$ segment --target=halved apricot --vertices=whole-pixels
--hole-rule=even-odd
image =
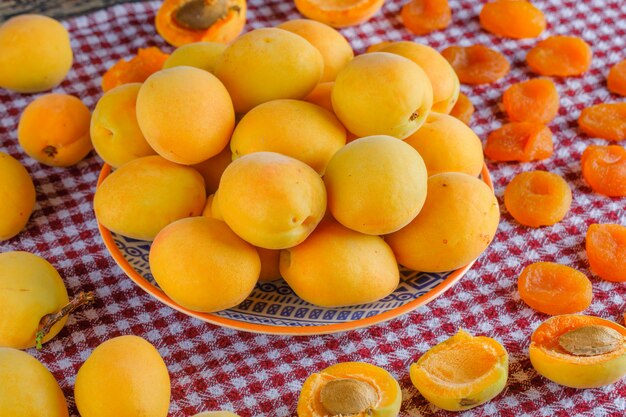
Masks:
[[[466,125],[470,125],[471,118],[475,111],[475,109],[472,103],[468,97],[464,93],[460,93],[454,106],[450,112],[450,115],[464,122]]]
[[[124,84],[137,82],[142,83],[152,74],[162,69],[163,65],[169,56],[156,47],[150,47],[146,48],[139,48],[136,56],[127,61],[123,59],[119,61],[106,71],[102,78],[102,88],[105,93],[115,87]]]
[[[626,59],[614,65],[610,70],[607,79],[607,86],[610,91],[614,93],[619,95],[626,96]]]
[[[309,18],[326,24],[333,27],[338,28],[357,25],[370,19],[382,6],[385,0],[295,0],[294,2],[296,7],[301,14]]]
[[[468,84],[481,84],[492,83],[505,76],[509,71],[510,65],[507,59],[499,52],[484,45],[479,44],[466,47],[462,46],[451,46],[443,50],[441,53],[450,63],[454,69],[461,83]]]
[[[520,122],[506,124],[492,132],[488,135],[484,151],[486,156],[490,159],[497,161],[518,161],[525,162],[546,159],[552,155],[553,151],[553,147],[552,134],[549,128],[540,123]]]
[[[586,238],[586,251],[592,271],[603,279],[616,282],[626,282],[626,227],[618,224],[593,224],[588,227]]]
[[[605,103],[592,106],[584,109],[581,113],[578,120],[579,127],[590,136],[597,137],[613,141],[621,141],[626,139],[626,102],[621,103]]]
[[[434,31],[446,28],[451,23],[451,11],[447,0],[409,0],[409,2],[405,3],[401,10],[401,18],[404,25],[409,31],[416,35],[424,35]]]
[[[505,110],[510,120],[514,122],[520,121],[540,123],[548,123],[557,115],[559,107],[559,96],[555,85],[550,79],[540,78],[517,83],[512,85],[505,90],[502,101]]]
[[[526,1],[512,0],[496,0],[484,5],[480,13],[479,18],[481,26],[487,31],[497,35],[516,39],[529,38],[534,38],[540,35],[546,27],[545,17],[541,11],[531,3]]]
[[[585,180],[595,192],[612,197],[621,197],[626,196],[626,149],[618,145],[603,146],[593,145],[586,148],[581,157],[582,175]]]
[[[463,330],[459,330],[457,334],[429,349],[417,362],[412,364],[410,368],[410,377],[413,384],[426,399],[435,405],[446,410],[455,411],[465,410],[475,407],[492,399],[504,389],[508,378],[508,354],[504,347],[494,339],[483,336],[474,336]]]
[[[583,74],[589,69],[592,57],[592,51],[590,47],[583,39],[573,36],[568,36],[559,35],[552,36],[540,42],[528,52],[526,59],[527,63],[533,71],[539,74],[549,76],[574,76]]]

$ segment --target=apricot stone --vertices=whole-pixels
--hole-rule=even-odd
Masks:
[[[8,240],[20,233],[25,227],[33,211],[36,200],[36,194],[34,185],[27,171],[20,162],[4,152],[0,152],[0,201],[2,201],[2,210],[0,213],[0,241]]]

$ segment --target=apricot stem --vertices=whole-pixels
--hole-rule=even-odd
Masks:
[[[48,145],[43,150],[44,154],[45,154],[49,157],[54,158],[54,157],[58,152],[56,148],[54,146]]]
[[[42,348],[42,341],[56,323],[60,321],[63,317],[67,316],[82,306],[90,303],[94,301],[94,292],[81,292],[67,304],[56,312],[45,315],[40,321],[39,329],[36,334],[36,347],[38,350]]]

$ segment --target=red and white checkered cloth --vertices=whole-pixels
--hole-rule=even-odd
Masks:
[[[626,414],[626,380],[601,389],[576,390],[559,386],[538,375],[530,364],[527,353],[531,333],[547,316],[533,311],[521,301],[515,284],[522,267],[534,261],[557,261],[585,272],[593,282],[594,301],[586,313],[621,322],[626,300],[626,284],[604,282],[590,272],[584,248],[584,236],[589,223],[626,223],[626,199],[611,199],[593,193],[581,178],[580,155],[587,145],[607,142],[587,137],[578,130],[576,121],[581,109],[592,104],[625,100],[610,94],[604,85],[609,66],[626,58],[626,5],[623,0],[538,0],[533,3],[543,11],[549,24],[541,39],[554,34],[581,35],[592,47],[594,55],[591,70],[583,76],[555,80],[561,97],[559,116],[550,124],[555,140],[555,156],[539,163],[489,164],[500,203],[505,185],[519,172],[542,168],[562,175],[573,188],[573,206],[562,223],[534,230],[517,225],[502,206],[502,220],[495,240],[466,276],[436,300],[407,315],[370,328],[325,336],[301,337],[258,335],[221,328],[195,320],[161,304],[138,288],[115,264],[100,239],[92,209],[92,199],[101,162],[95,154],[70,169],[44,167],[25,155],[17,144],[16,129],[21,111],[35,96],[14,94],[0,89],[0,149],[19,159],[31,173],[37,190],[37,206],[27,227],[18,237],[0,244],[0,251],[26,250],[43,256],[59,269],[71,295],[90,290],[96,292],[96,303],[74,314],[63,331],[41,351],[28,350],[53,372],[65,394],[73,417],[78,415],[72,398],[76,372],[95,347],[111,337],[127,334],[141,335],[157,347],[168,366],[172,381],[171,417],[187,417],[204,410],[231,409],[243,417],[256,416],[281,417],[294,416],[300,388],[307,375],[340,361],[366,361],[386,368],[399,380],[403,394],[402,416],[622,416]],[[491,402],[464,413],[451,414],[433,407],[412,387],[407,368],[430,347],[454,334],[460,326],[477,335],[488,335],[502,342],[510,354],[510,373],[506,391]],[[499,104],[503,90],[513,82],[533,77],[523,59],[536,40],[513,40],[498,38],[480,29],[477,16],[485,0],[450,0],[454,20],[448,29],[417,39],[404,29],[398,15],[403,0],[389,0],[375,18],[359,27],[342,30],[358,54],[371,44],[384,40],[417,40],[440,50],[449,45],[484,43],[504,53],[513,65],[510,74],[495,84],[462,88],[477,108],[471,125],[481,138],[506,121]],[[140,46],[155,45],[171,50],[155,32],[153,21],[158,2],[121,5],[65,22],[70,31],[76,61],[66,80],[55,91],[77,95],[92,109],[101,94],[100,77],[116,60],[132,56]],[[290,0],[250,0],[247,29],[269,26],[300,16]]]

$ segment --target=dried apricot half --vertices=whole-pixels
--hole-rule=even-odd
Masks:
[[[321,22],[333,27],[338,28],[357,25],[370,19],[382,6],[385,0],[295,0],[294,2],[296,7],[300,13],[308,18]]]
[[[411,0],[404,4],[401,10],[401,18],[404,25],[409,31],[416,35],[424,35],[434,31],[446,28],[451,22],[451,11],[447,0]]]
[[[593,224],[588,227],[586,238],[586,251],[592,271],[605,280],[617,282],[626,282],[626,227],[618,224]]]
[[[552,155],[553,149],[552,133],[548,127],[540,123],[520,122],[506,124],[492,132],[488,135],[484,151],[486,156],[490,159],[497,161],[518,161],[525,162],[546,159]]]
[[[613,141],[620,141],[626,139],[626,102],[622,103],[607,103],[595,105],[584,109],[581,113],[578,120],[579,127],[590,136],[597,137]]]
[[[469,47],[459,46],[450,46],[443,50],[441,54],[448,60],[454,69],[461,83],[468,84],[481,84],[492,83],[503,77],[509,72],[510,66],[508,60],[499,52],[483,45],[474,45]]]
[[[507,186],[504,193],[504,200],[505,206],[514,219],[523,225],[534,227],[552,225],[562,220],[569,210],[572,199],[572,194],[569,186],[563,178],[556,174],[544,171],[531,171],[518,174]]]
[[[472,103],[468,97],[464,93],[460,93],[455,104],[450,113],[450,115],[462,121],[469,126],[471,118],[475,111],[475,109]]]
[[[531,122],[548,124],[557,114],[559,107],[559,96],[555,85],[550,79],[540,78],[517,83],[512,85],[505,90],[503,97],[503,106],[510,120],[514,122]]]
[[[607,80],[607,86],[610,91],[614,93],[619,95],[626,96],[626,59],[616,64],[610,69]]]
[[[550,262],[536,262],[525,267],[518,279],[518,290],[521,298],[528,306],[540,312],[551,315],[567,314],[579,312],[589,307],[592,299],[592,286],[590,280],[581,272],[568,266]]]
[[[549,76],[574,76],[583,74],[589,69],[592,58],[592,51],[590,46],[583,39],[573,36],[556,35],[548,38],[540,42],[528,52],[526,59],[527,63],[533,71],[539,74]]]
[[[585,180],[595,192],[612,197],[621,197],[626,196],[626,149],[617,145],[603,146],[592,145],[586,148],[581,157],[582,175]]]
[[[527,38],[534,38],[540,35],[546,27],[546,21],[542,12],[530,2],[515,0],[497,0],[484,5],[480,13],[479,18],[481,26],[487,31],[500,36],[518,39]]]
[[[124,84],[136,82],[144,82],[150,75],[162,69],[163,65],[169,56],[156,47],[138,48],[137,55],[127,61],[123,59],[119,61],[106,71],[102,78],[102,88],[105,93],[115,87]]]

